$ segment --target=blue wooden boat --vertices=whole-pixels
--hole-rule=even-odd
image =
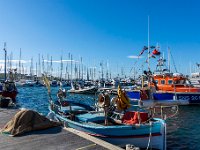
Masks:
[[[137,146],[141,148],[147,148],[147,147],[151,148],[162,149],[162,150],[166,149],[166,125],[164,120],[157,118],[151,118],[145,119],[141,119],[141,122],[137,122],[134,124],[129,124],[124,122],[127,118],[131,120],[132,119],[130,114],[136,114],[136,112],[129,109],[126,113],[118,113],[114,111],[108,115],[107,119],[109,124],[105,125],[105,113],[101,111],[94,111],[94,109],[83,104],[77,103],[70,101],[64,101],[61,105],[57,102],[58,103],[51,103],[50,111],[51,117],[53,113],[53,115],[59,120],[64,123],[64,126],[70,127],[106,141],[119,146],[123,146],[123,147],[127,144],[131,144]],[[143,115],[147,117],[147,113],[143,112],[138,112],[141,116]]]
[[[118,96],[116,101],[110,100],[109,94],[105,94],[103,93],[99,94],[98,100],[95,111],[93,107],[71,101],[65,101],[65,90],[59,90],[57,94],[58,101],[54,102],[51,97],[50,89],[50,85],[48,79],[44,78],[45,83],[47,87],[50,99],[49,115],[48,115],[50,119],[55,119],[63,122],[64,126],[70,127],[106,141],[111,143],[117,145],[125,147],[126,144],[130,144],[138,147],[147,149],[152,148],[164,150],[166,149],[166,124],[164,120],[157,118],[153,118],[145,112],[135,111],[129,108],[130,104],[129,100],[126,95],[121,89],[119,85],[118,90]]]

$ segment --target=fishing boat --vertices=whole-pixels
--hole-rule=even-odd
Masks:
[[[168,69],[161,69],[161,66],[160,69],[155,73],[149,77],[149,85],[150,89],[153,89],[153,98],[156,100],[167,100],[171,99],[178,100],[182,100],[188,102],[188,104],[200,104],[200,87],[195,87],[190,81],[188,77],[180,73],[171,73],[166,70]],[[160,59],[160,64],[156,65],[159,66],[164,63],[164,59]]]
[[[35,81],[31,80],[25,80],[24,84],[23,85],[23,86],[28,87],[32,87],[37,83]]]
[[[18,93],[17,89],[14,82],[8,81],[4,81],[6,82],[1,82],[0,87],[0,95],[4,97],[8,97],[12,99],[13,103],[14,102],[16,101],[16,97]]]
[[[200,88],[194,87],[185,75],[184,77],[182,74],[174,73],[176,74],[170,73],[163,73],[165,74],[157,75],[153,75],[152,78],[152,82],[150,82],[150,87],[154,88],[158,91],[176,92],[191,93],[195,93],[200,92]]]
[[[187,78],[181,74],[177,74],[167,73],[166,74],[158,75],[152,75],[151,81],[149,83],[149,87],[144,90],[143,89],[137,90],[128,90],[126,91],[128,96],[133,100],[137,101],[137,100],[141,99],[145,100],[150,99],[157,101],[158,100],[170,100],[168,101],[175,100],[179,100],[179,104],[181,105],[196,104],[200,104],[200,88],[193,86]]]
[[[50,111],[49,116],[63,122],[65,127],[70,127],[106,141],[119,146],[125,147],[126,144],[130,144],[142,148],[152,148],[164,150],[166,149],[166,124],[164,120],[157,118],[151,118],[147,112],[143,112],[138,110],[134,112],[129,106],[129,101],[122,92],[120,89],[119,92],[118,99],[114,98],[110,101],[110,96],[106,93],[101,93],[98,98],[97,109],[91,111],[83,105],[72,103],[70,101],[63,99],[63,96],[56,95],[60,98],[55,102],[50,98]]]
[[[77,83],[72,83],[71,81],[71,89],[67,91],[70,93],[85,94],[93,94],[97,92],[98,88],[98,87],[94,85],[95,86],[91,86],[85,87],[87,86],[81,86],[81,85]]]
[[[58,85],[57,81],[56,80],[52,80],[51,83],[52,88],[53,87],[57,87]]]
[[[42,81],[38,80],[35,82],[35,86],[38,87],[44,86],[44,83]]]
[[[144,76],[146,76],[148,83],[148,90],[143,90],[143,88],[141,88],[141,90],[132,90],[127,91],[127,95],[131,98],[137,100],[138,100],[138,98],[155,100],[156,101],[163,101],[161,100],[169,101],[169,104],[173,100],[178,100],[180,105],[196,104],[200,104],[200,87],[197,87],[193,85],[190,81],[188,77],[180,73],[172,73],[166,68],[162,69],[165,65],[166,60],[164,58],[160,57],[159,56],[158,63],[156,69],[153,73],[144,72]]]
[[[13,78],[13,73],[11,69],[9,72],[9,76],[10,80],[7,80],[6,64],[7,51],[6,48],[6,43],[4,43],[4,49],[3,49],[5,52],[4,73],[4,80],[0,82],[0,95],[5,98],[7,97],[11,99],[13,101],[11,102],[16,102],[16,97],[18,92]]]

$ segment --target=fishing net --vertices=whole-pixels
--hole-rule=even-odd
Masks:
[[[5,125],[1,131],[2,133],[9,134],[13,136],[21,135],[22,134],[26,132],[37,130],[41,130],[61,125],[59,122],[55,122],[51,121],[47,118],[34,111],[30,110],[21,110]]]

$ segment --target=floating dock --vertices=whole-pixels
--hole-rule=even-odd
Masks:
[[[23,150],[55,150],[108,150],[106,149],[115,150],[124,150],[121,148],[116,146],[102,140],[95,138],[84,133],[70,128],[56,127],[48,129],[38,131],[34,131],[21,135],[23,136],[12,137],[4,134],[0,134],[0,149],[3,150],[14,150],[18,149]],[[0,108],[0,130],[16,113],[20,110],[18,109],[8,109]]]

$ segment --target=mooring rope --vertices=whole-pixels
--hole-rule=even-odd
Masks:
[[[152,122],[151,121],[149,122],[150,126],[150,130],[148,143],[146,150],[148,150],[150,145],[152,134]]]

